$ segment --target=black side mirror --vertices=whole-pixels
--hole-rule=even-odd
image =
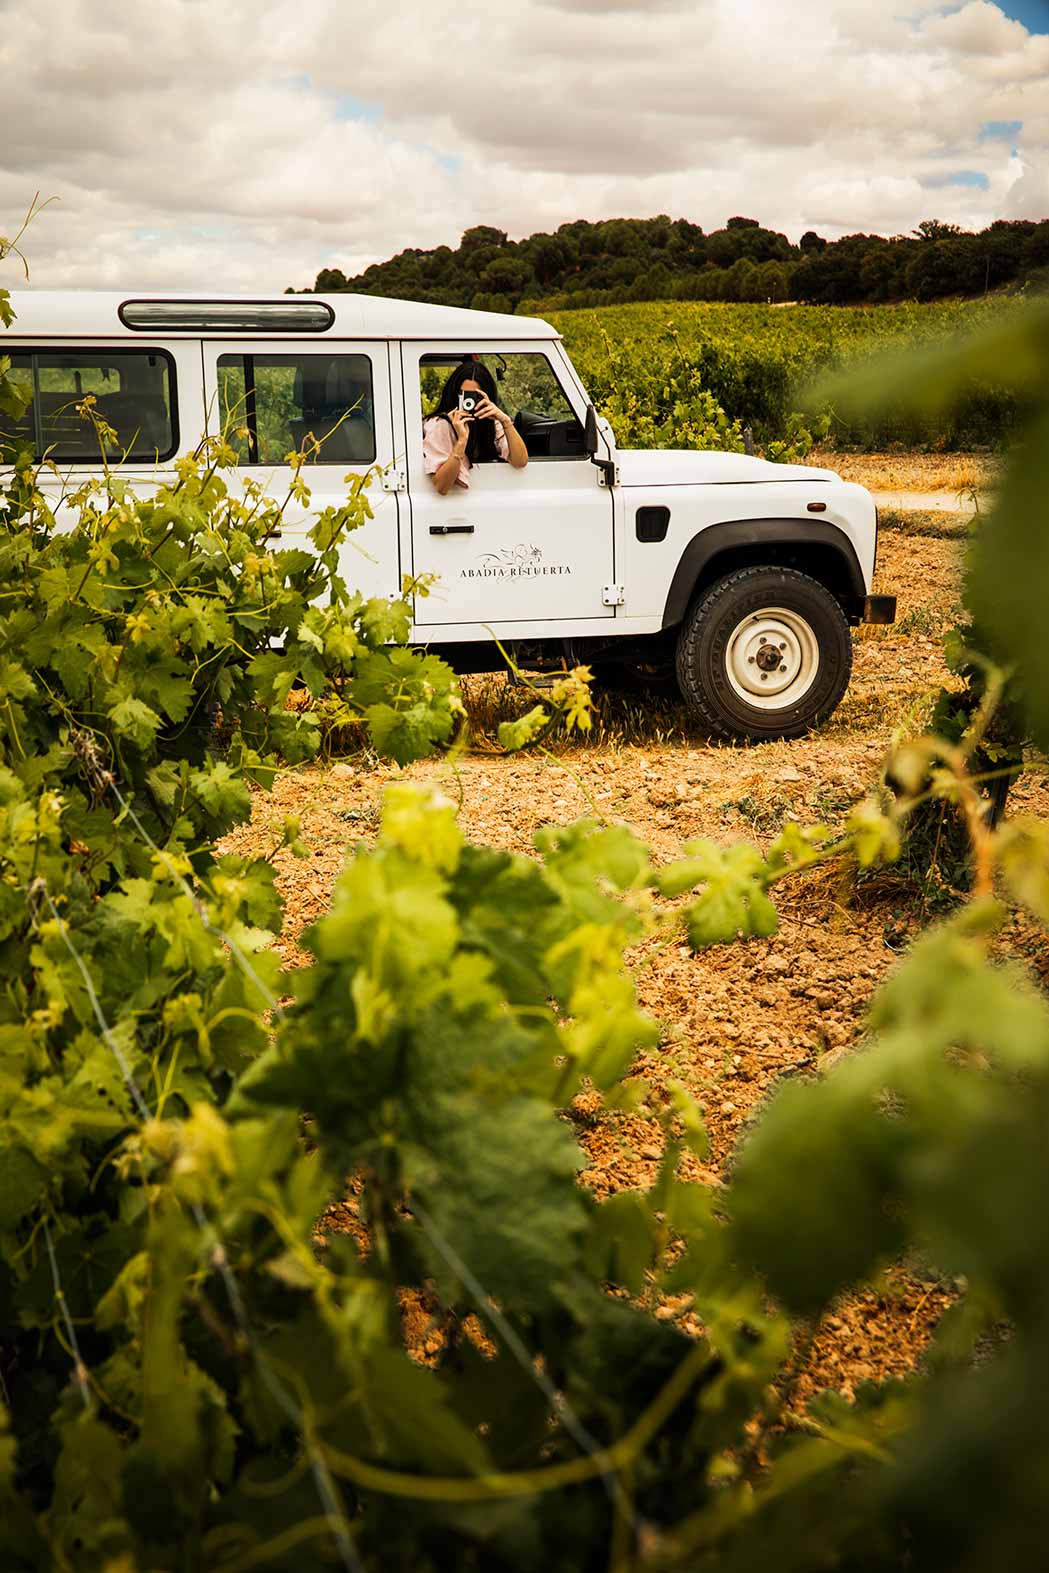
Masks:
[[[584,431],[585,451],[591,458],[598,452],[598,436],[596,411],[594,406],[591,402],[587,407]]]
[[[591,461],[602,474],[601,484],[611,488],[618,484],[618,469],[614,459],[598,457],[598,431],[596,410],[592,403],[587,406],[584,431],[585,450]]]

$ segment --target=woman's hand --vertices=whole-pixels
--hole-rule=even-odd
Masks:
[[[528,460],[527,448],[510,417],[485,396],[474,412],[474,419],[495,419],[500,423],[507,446],[509,463],[515,468],[520,469],[526,467]]]
[[[495,419],[499,421],[504,431],[512,424],[508,415],[492,403],[488,397],[484,396],[473,412],[473,419]]]
[[[454,408],[448,413],[455,432],[457,443],[464,451],[469,434],[469,425],[471,417],[466,416],[461,410]]]

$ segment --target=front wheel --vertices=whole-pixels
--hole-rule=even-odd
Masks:
[[[838,602],[821,583],[796,570],[769,566],[741,569],[714,583],[692,603],[678,636],[676,663],[679,686],[689,710],[712,734],[756,740],[798,737],[828,717],[842,699],[851,675],[852,645],[848,624]]]

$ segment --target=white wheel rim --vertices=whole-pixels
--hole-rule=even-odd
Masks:
[[[812,687],[820,665],[819,641],[808,621],[796,611],[780,607],[768,607],[751,613],[738,623],[729,638],[725,657],[727,677],[737,696],[750,706],[766,710],[785,709],[797,704]]]

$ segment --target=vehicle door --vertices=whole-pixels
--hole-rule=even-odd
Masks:
[[[10,350],[10,378],[23,387],[30,400],[19,420],[0,414],[0,467],[24,444],[40,459],[39,486],[61,526],[71,527],[80,513],[67,500],[90,477],[112,472],[142,496],[175,479],[173,461],[178,453],[194,449],[204,426],[199,342],[185,341],[164,346],[73,342],[65,347],[52,341],[36,345],[21,343]],[[84,408],[90,397],[98,426]],[[106,437],[103,426],[116,435]]]
[[[415,624],[420,628],[462,629],[461,637],[483,637],[479,624],[517,636],[544,631],[551,622],[601,620],[615,615],[603,592],[614,580],[613,496],[586,455],[583,425],[586,413],[577,388],[567,392],[546,346],[510,342],[503,348],[444,343],[403,344],[401,349],[406,423],[407,490],[411,511],[411,573],[435,577],[429,593],[415,598]],[[473,465],[468,490],[457,483],[449,494],[440,496],[424,467],[422,421],[435,410],[445,379],[465,358],[485,364],[496,380],[496,403],[513,419],[529,450],[529,464],[519,471],[506,462]]]
[[[329,506],[340,507],[346,500],[349,476],[375,470],[367,492],[374,517],[346,535],[339,552],[340,570],[349,587],[370,596],[397,596],[401,582],[397,496],[386,489],[380,471],[394,462],[388,345],[350,342],[248,344],[242,339],[204,341],[204,378],[210,431],[224,431],[239,457],[239,469],[226,480],[234,488],[249,476],[262,484],[267,495],[285,504],[279,545],[313,549],[307,535],[318,513]],[[286,458],[295,451],[308,455],[301,473],[311,493],[308,507],[289,496],[294,473]]]

